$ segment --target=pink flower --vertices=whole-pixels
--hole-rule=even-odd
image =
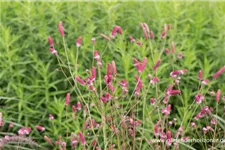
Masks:
[[[208,130],[207,128],[203,127],[203,131],[205,135],[206,134]]]
[[[52,144],[52,140],[47,136],[45,135],[44,137],[45,141],[46,141],[50,144]]]
[[[118,33],[122,35],[122,28],[119,26],[115,26],[112,31],[110,35],[111,37],[115,37],[116,33]]]
[[[156,77],[154,77],[151,81],[150,79],[150,83],[153,84],[160,82],[158,81],[160,80]]]
[[[121,86],[126,87],[128,86],[128,82],[124,79],[122,79],[120,83]]]
[[[170,90],[168,93],[168,95],[172,95],[170,96],[176,95],[181,93],[181,91],[179,90]]]
[[[172,135],[171,131],[168,130],[166,134],[166,144],[169,146],[171,146],[172,142]]]
[[[221,93],[221,90],[219,88],[216,95],[216,102],[219,102]]]
[[[18,132],[19,135],[28,135],[30,133],[31,129],[29,126],[28,128],[22,127]]]
[[[135,58],[133,59],[134,63],[134,65],[139,73],[140,73],[145,69],[147,62],[147,57],[144,57],[143,61],[141,62],[140,62]]]
[[[222,74],[225,70],[225,66],[223,66],[220,70],[213,75],[214,80],[215,79]]]
[[[104,34],[101,34],[101,36],[105,39],[109,41],[111,39],[109,37]]]
[[[142,42],[140,41],[135,42],[140,46],[142,46]]]
[[[168,54],[170,53],[170,50],[167,48],[165,48],[165,53]]]
[[[136,82],[137,80],[137,85],[135,91],[135,95],[138,96],[140,95],[140,91],[143,85],[142,81],[141,80],[138,76],[135,76]]]
[[[101,61],[100,56],[97,50],[95,50],[94,53],[94,59],[96,59],[98,67],[101,67],[102,65]]]
[[[134,132],[130,127],[129,132],[132,137],[136,134]]]
[[[171,25],[169,23],[167,26],[167,30],[170,30],[171,29]]]
[[[112,66],[112,72],[115,77],[117,72],[116,70],[116,66],[115,61],[112,61],[111,65],[112,63],[111,68]]]
[[[222,99],[225,101],[225,97],[224,95]]]
[[[153,40],[155,37],[153,31],[150,31],[150,36]]]
[[[155,104],[155,100],[156,99],[152,98],[150,100],[151,105],[154,105]]]
[[[179,59],[181,59],[183,57],[181,52],[180,52],[177,57]]]
[[[91,74],[92,72],[90,79],[92,82],[95,81],[96,77],[96,68],[94,67],[92,67]]]
[[[159,125],[161,121],[158,121],[154,127],[154,135],[157,136],[159,135]]]
[[[97,140],[95,139],[93,140],[91,145],[93,146],[91,147],[95,147],[97,143]]]
[[[131,43],[135,42],[135,40],[131,35],[129,38]]]
[[[188,71],[185,69],[181,70],[176,70],[171,72],[170,75],[172,77],[177,77],[177,75],[183,74]]]
[[[161,37],[163,40],[166,36],[166,31],[164,30],[161,35]]]
[[[79,36],[76,42],[76,46],[79,47],[81,46],[82,37],[80,36]]]
[[[158,67],[160,64],[161,60],[160,59],[158,60],[157,61],[153,67],[153,71],[155,71]]]
[[[206,79],[202,81],[202,84],[205,85],[210,81],[207,79]]]
[[[123,96],[127,95],[125,94],[128,93],[128,88],[127,90],[128,82],[124,79],[123,78],[119,84],[122,86]]]
[[[202,80],[202,70],[199,70],[198,77],[199,80]]]
[[[110,90],[113,94],[115,92],[115,88],[114,87],[110,82],[107,86]]]
[[[64,31],[62,22],[60,21],[58,25],[59,31],[62,37],[63,35],[64,37]]]
[[[81,104],[78,100],[76,107],[77,107],[77,110],[81,110]]]
[[[77,109],[75,105],[72,105],[72,108],[73,112],[77,112]]]
[[[211,124],[214,125],[216,124],[216,118],[214,118],[211,120]]]
[[[196,128],[196,126],[195,122],[191,122],[191,126],[195,128]]]
[[[79,134],[80,139],[83,146],[86,145],[86,141],[84,136],[82,132],[77,133]]]
[[[96,39],[94,38],[92,38],[92,44],[95,45],[96,43]]]
[[[68,106],[70,101],[70,93],[67,93],[66,96],[65,105]]]
[[[15,123],[11,122],[10,121],[9,128],[11,128],[15,125],[13,124]]]
[[[54,118],[55,117],[51,114],[49,114],[49,120],[53,120]]]
[[[82,85],[85,85],[85,83],[83,79],[82,79],[78,76],[75,77],[75,78],[77,82],[78,82]]]
[[[172,53],[175,53],[175,46],[174,42],[171,42],[171,45]]]
[[[204,101],[204,96],[203,98],[202,94],[197,94],[195,97],[196,103],[198,104],[202,103],[203,99]]]
[[[48,40],[50,47],[54,47],[54,43],[50,35],[48,38]]]
[[[146,23],[142,23],[140,24],[144,33],[144,35],[147,41],[149,38],[149,31],[150,33],[148,25]]]
[[[39,125],[36,125],[35,128],[40,131],[45,131],[45,128]]]
[[[162,108],[162,113],[165,115],[169,115],[171,111],[171,105],[169,104],[166,108]]]
[[[51,47],[49,50],[50,50],[50,52],[56,56],[58,56],[58,54],[56,50],[55,49]]]
[[[107,92],[106,91],[105,95],[100,98],[104,103],[105,103],[111,99],[113,97]]]

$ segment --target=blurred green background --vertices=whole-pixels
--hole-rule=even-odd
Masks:
[[[63,2],[1,2],[0,45],[0,111],[3,112],[5,122],[14,122],[19,124],[33,127],[37,124],[43,124],[47,122],[49,113],[63,115],[63,108],[65,94],[71,88],[63,76],[55,71],[58,67],[56,58],[49,51],[49,45],[47,41],[47,36],[51,35],[55,43],[55,47],[58,51],[60,55],[64,55],[63,48],[62,39],[58,31],[58,22],[62,20],[65,30],[67,45],[69,49],[71,61],[75,60],[75,40],[80,34],[83,38],[79,62],[81,75],[83,76],[86,68],[91,68],[92,56],[92,47],[91,38],[96,36],[97,42],[96,49],[104,53],[103,61],[108,62],[114,59],[121,63],[118,68],[119,72],[125,71],[125,77],[129,78],[129,68],[132,67],[132,60],[126,59],[128,56],[119,57],[114,51],[100,36],[101,33],[109,34],[114,26],[118,25],[122,27],[126,41],[124,45],[118,44],[118,48],[129,49],[129,36],[131,35],[140,40],[144,41],[142,29],[140,27],[140,22],[146,22],[158,38],[163,30],[164,23],[171,24],[172,28],[170,35],[170,39],[176,42],[176,51],[182,51],[185,60],[183,63],[184,68],[190,70],[189,74],[196,76],[199,69],[203,69],[204,76],[206,79],[225,64],[225,2],[178,2],[174,1],[166,2]],[[128,51],[130,55],[142,56],[150,54],[144,48],[140,49],[140,54],[133,50]],[[48,129],[50,135],[56,136],[61,134],[65,128],[57,128],[53,129]],[[224,91],[225,78],[221,78],[216,84]],[[36,138],[42,138],[41,133],[32,132]],[[187,83],[192,83],[193,77],[187,78]],[[187,84],[186,88],[196,88],[196,86]],[[122,67],[127,65],[130,66],[125,69]],[[72,101],[77,101],[75,96]],[[14,132],[18,130],[18,128],[11,131]],[[122,62],[120,58],[124,58]],[[160,41],[158,45],[160,48]]]

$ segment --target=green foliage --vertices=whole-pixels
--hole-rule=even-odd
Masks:
[[[42,133],[32,130],[31,134],[40,145],[48,147],[43,140],[44,134],[56,140],[60,136],[65,136],[65,132],[68,127],[70,132],[78,132],[82,127],[84,122],[83,117],[81,112],[76,114],[77,120],[70,119],[66,125],[65,121],[66,117],[64,105],[65,95],[67,92],[71,92],[71,103],[74,104],[80,100],[69,83],[68,81],[72,81],[71,77],[65,78],[59,70],[59,66],[57,60],[49,51],[49,46],[47,42],[47,36],[52,35],[57,50],[62,57],[65,65],[66,59],[62,39],[58,32],[57,25],[59,21],[63,21],[68,49],[71,68],[75,69],[76,51],[75,41],[78,36],[82,36],[82,47],[79,52],[78,73],[82,78],[88,76],[84,69],[90,69],[92,66],[92,59],[93,47],[91,41],[92,36],[96,38],[97,43],[94,49],[99,50],[104,64],[108,63],[115,59],[119,79],[124,78],[131,83],[131,87],[135,86],[134,72],[136,71],[133,65],[133,57],[140,59],[146,56],[150,59],[147,65],[148,72],[143,73],[143,79],[151,70],[153,65],[158,58],[158,53],[153,53],[153,62],[151,59],[150,49],[157,51],[161,51],[164,46],[164,42],[159,39],[164,23],[168,23],[172,25],[172,29],[168,36],[168,40],[165,46],[170,49],[170,43],[174,40],[176,47],[176,52],[183,52],[183,59],[178,61],[172,62],[170,56],[163,55],[162,64],[158,69],[160,73],[158,77],[163,78],[159,86],[162,93],[172,81],[169,77],[172,68],[179,69],[187,68],[188,72],[182,80],[179,88],[182,90],[182,94],[171,100],[176,109],[176,115],[170,116],[169,120],[176,116],[180,125],[185,113],[190,109],[189,107],[194,99],[198,86],[197,71],[203,69],[203,79],[210,78],[220,68],[225,64],[225,26],[224,22],[225,18],[225,2],[136,2],[134,1],[126,2],[24,2],[1,2],[0,45],[0,110],[3,114],[3,118],[6,123],[15,122],[15,127],[9,132],[17,132],[21,126],[29,126],[34,127],[38,124],[46,125],[46,133]],[[100,33],[108,35],[116,24],[123,28],[123,36],[117,38],[111,44],[101,38]],[[150,44],[144,40],[142,29],[139,27],[140,22],[146,22],[156,35],[156,41]],[[148,140],[152,136],[153,126],[158,118],[153,114],[144,124],[146,132],[141,136]],[[225,92],[225,79],[223,74],[219,81],[213,81],[212,89],[216,91],[218,87]],[[87,90],[81,88],[83,96],[87,102],[93,101],[97,101]],[[144,43],[141,48],[129,42],[130,35]],[[102,110],[97,108],[92,113],[97,121],[101,122],[102,118],[98,114]],[[188,128],[192,112],[190,111],[182,124]],[[157,87],[151,87],[147,96],[147,100],[157,94],[153,91]],[[224,119],[219,116],[215,116],[220,122],[221,126],[224,130]],[[53,122],[49,121],[48,116],[51,112],[56,118]],[[195,149],[194,148],[182,142],[184,148]],[[213,105],[215,101],[211,98],[206,101]],[[128,98],[119,104],[129,104]],[[146,114],[154,110],[151,108],[144,110]],[[105,65],[102,71],[102,77],[105,73]],[[142,148],[147,149],[146,141]],[[145,89],[147,92],[147,82],[145,81]],[[0,131],[6,131],[5,127]],[[110,128],[106,129],[110,134]],[[62,67],[67,70],[66,65]],[[220,108],[219,112],[224,111]],[[137,110],[139,113],[143,110]],[[64,72],[69,75],[68,71]],[[100,138],[104,139],[101,134]]]

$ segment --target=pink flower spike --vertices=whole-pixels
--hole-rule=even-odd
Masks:
[[[216,124],[216,118],[214,118],[211,120],[211,124],[214,125]]]
[[[129,38],[131,43],[135,42],[135,40],[131,35]]]
[[[203,131],[205,135],[206,134],[208,130],[207,128],[203,127]]]
[[[202,70],[199,70],[198,77],[199,80],[202,80]]]
[[[219,102],[221,93],[221,90],[219,88],[216,95],[216,102]]]
[[[95,45],[96,43],[96,39],[94,38],[92,38],[92,44]]]
[[[72,105],[72,108],[73,112],[77,112],[77,109],[75,105]]]
[[[155,100],[156,99],[152,98],[150,100],[151,105],[154,105],[155,104]]]
[[[147,62],[147,57],[144,57],[143,61],[141,63],[140,68],[139,68],[141,72],[145,69]]]
[[[50,144],[52,144],[52,140],[47,136],[45,135],[44,137],[45,141],[46,141]]]
[[[160,134],[159,131],[159,126],[161,121],[158,121],[154,127],[154,135],[157,136]]]
[[[159,66],[161,62],[160,58],[159,61],[158,59],[156,63],[153,67],[153,71],[157,71],[156,70]]]
[[[50,50],[50,52],[56,56],[58,56],[58,54],[56,50],[55,49],[51,47],[49,50]]]
[[[225,96],[223,96],[222,100],[225,101]]]
[[[166,144],[169,146],[171,146],[172,142],[172,135],[171,131],[168,130],[166,133]]]
[[[66,96],[65,105],[68,106],[70,101],[70,93],[67,93]]]
[[[101,34],[101,36],[105,39],[109,41],[111,39],[109,37],[104,34]]]
[[[215,79],[222,74],[225,70],[225,66],[223,66],[220,70],[213,75],[214,80]]]
[[[60,21],[58,25],[59,31],[62,37],[63,35],[64,37],[64,31],[62,22]]]
[[[50,47],[54,47],[54,43],[50,35],[48,38],[48,40]]]
[[[202,94],[197,94],[195,97],[196,103],[198,104],[202,103],[203,99],[204,101],[204,96],[203,98]]]
[[[196,128],[196,126],[195,122],[191,122],[191,126],[195,128]]]
[[[177,57],[178,59],[182,59],[183,56],[181,52],[180,52]]]
[[[171,90],[170,92],[169,90],[169,95],[176,95],[181,93],[181,91],[179,90]]]
[[[155,84],[155,83],[159,82],[159,79],[156,77],[155,77],[151,80],[150,81],[151,84]]]
[[[174,42],[171,42],[171,45],[172,53],[175,53],[175,46]]]
[[[202,81],[203,86],[204,85],[208,84],[209,80],[207,79],[206,79]]]
[[[167,26],[167,30],[171,30],[171,25],[169,23]]]
[[[140,24],[144,33],[144,35],[145,37],[147,41],[149,37],[148,38],[148,33],[144,24],[145,23],[142,23]]]
[[[142,46],[142,42],[140,41],[135,42],[140,46]]]
[[[91,80],[94,81],[96,77],[96,68],[94,67],[92,67],[92,68],[91,72],[92,70]]]
[[[153,32],[154,31],[150,31],[150,36],[153,40],[155,37],[155,36]]]
[[[83,146],[86,145],[86,141],[83,133],[81,132],[79,132],[79,136],[82,144]]]
[[[170,114],[171,110],[171,105],[169,104],[166,108],[162,108],[162,113],[167,116],[168,115]]]
[[[115,26],[112,31],[110,35],[113,39],[114,38],[117,32],[118,33],[122,35],[122,28],[119,26]]]
[[[49,120],[53,120],[54,118],[55,117],[51,114],[49,114]]]
[[[76,46],[79,47],[81,46],[82,37],[80,36],[79,36],[76,42]]]
[[[81,104],[78,100],[76,107],[77,107],[77,110],[81,110]]]
[[[111,64],[113,65],[111,65],[112,67],[112,71],[114,76],[116,77],[116,73],[117,73],[116,69],[116,65],[114,59]]]
[[[75,77],[75,78],[77,82],[78,82],[82,85],[85,85],[85,83],[83,79],[82,79],[78,76]]]
[[[164,30],[161,35],[161,37],[163,40],[166,36],[166,31]]]
[[[36,128],[36,129],[40,131],[45,131],[45,128],[39,125],[38,125],[34,127]]]
[[[112,67],[110,63],[108,64],[107,65],[107,76],[111,76],[112,74]]]
[[[165,53],[168,54],[170,53],[170,50],[167,48],[165,48]]]

